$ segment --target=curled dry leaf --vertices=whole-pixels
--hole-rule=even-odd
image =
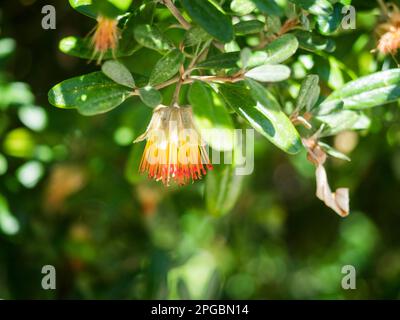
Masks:
[[[316,175],[317,189],[316,193],[317,197],[325,203],[328,207],[332,209],[338,214],[342,217],[348,216],[349,212],[349,189],[345,188],[340,188],[333,192],[331,190],[328,181],[326,171],[323,165],[318,165],[316,171]]]
[[[333,192],[332,192],[328,182],[326,171],[323,165],[328,157],[325,152],[321,147],[318,142],[315,138],[310,138],[308,139],[303,139],[303,145],[307,148],[308,152],[307,159],[317,167],[316,172],[316,180],[317,186],[316,195],[319,199],[325,203],[325,205],[333,210],[342,217],[345,217],[349,215],[349,189],[345,188],[340,188]]]

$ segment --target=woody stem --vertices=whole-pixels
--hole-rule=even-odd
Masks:
[[[162,3],[169,9],[176,19],[177,19],[184,29],[189,30],[191,27],[190,23],[185,19],[177,8],[173,3],[172,0],[162,0]]]

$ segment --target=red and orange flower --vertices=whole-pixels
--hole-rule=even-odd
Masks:
[[[199,133],[194,124],[192,114],[192,109],[189,107],[169,107],[161,105],[155,109],[151,120],[146,132],[134,141],[137,142],[147,140],[139,170],[142,173],[147,172],[150,179],[161,181],[166,185],[170,184],[171,180],[180,185],[184,185],[192,181],[200,179],[212,168],[207,151]]]
[[[109,18],[102,16],[98,16],[97,21],[97,25],[93,35],[91,39],[91,44],[93,47],[93,58],[97,56],[97,58],[99,64],[108,50],[112,50],[114,55],[117,48],[120,32],[118,28],[118,20]]]

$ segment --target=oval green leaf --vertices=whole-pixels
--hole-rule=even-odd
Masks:
[[[102,71],[104,74],[115,82],[121,85],[126,86],[130,88],[134,88],[135,86],[134,78],[130,72],[123,64],[119,62],[114,60],[109,60],[111,61],[106,61],[102,66]]]
[[[53,87],[49,92],[48,95],[49,102],[53,105],[60,108],[76,108],[81,114],[89,116],[107,112],[118,106],[130,96],[131,92],[127,87],[119,85],[107,77],[101,72],[96,72],[69,79],[62,82]]]
[[[241,16],[246,15],[252,12],[256,7],[256,5],[250,0],[233,0],[230,7],[232,11]]]
[[[254,68],[244,74],[246,77],[262,82],[278,82],[283,81],[289,78],[291,73],[290,68],[284,65],[265,65]]]
[[[335,91],[320,105],[320,109],[325,109],[332,105],[338,104],[339,102],[343,102],[343,107],[346,109],[364,109],[382,105],[396,101],[400,98],[400,69],[391,69],[389,70],[375,73],[358,79],[348,83],[340,89]]]
[[[182,4],[184,8],[192,19],[196,23],[200,26],[212,36],[223,43],[227,43],[233,40],[234,34],[232,23],[230,18],[224,14],[224,13],[208,0],[204,0],[200,1],[196,0],[182,0]]]
[[[159,51],[160,52],[165,52],[172,49],[173,47],[172,43],[165,37],[157,27],[147,24],[137,26],[134,30],[134,37],[138,43],[147,48]]]
[[[264,64],[278,64],[286,60],[295,54],[298,48],[299,44],[297,39],[294,35],[290,34],[286,34],[275,40],[268,45],[265,49],[267,55],[264,61]]]
[[[318,100],[320,95],[319,79],[319,75],[309,75],[303,80],[297,100],[296,105],[297,110],[301,111],[304,107],[308,112],[314,107]]]
[[[97,9],[94,4],[93,6],[92,0],[69,0],[69,2],[72,8],[80,13],[85,15],[94,19],[96,19],[97,15]]]
[[[152,86],[154,86],[170,79],[175,75],[176,75],[179,70],[181,66],[184,62],[185,58],[181,51],[174,49],[167,54],[158,61],[153,70],[150,77],[149,84]]]
[[[246,80],[251,90],[239,84],[225,84],[220,86],[220,92],[227,103],[257,131],[279,148],[290,154],[296,154],[302,149],[302,145],[300,137],[297,131],[287,116],[280,110],[280,106],[276,100],[263,86],[252,80]]]
[[[264,27],[264,23],[258,20],[250,20],[246,21],[241,21],[235,24],[234,26],[235,34],[240,35],[246,35],[258,33],[262,31]]]
[[[139,94],[140,98],[144,104],[151,108],[154,108],[161,104],[162,100],[162,96],[160,92],[150,86],[145,86],[147,87],[142,88],[139,90]]]
[[[223,53],[212,56],[201,62],[196,65],[197,68],[208,69],[222,69],[235,68],[239,66],[237,64],[240,59],[240,52],[231,52]]]

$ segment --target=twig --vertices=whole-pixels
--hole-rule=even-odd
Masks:
[[[381,8],[385,16],[386,15],[388,17],[389,17],[389,13],[386,5],[383,0],[377,0],[377,1]]]
[[[293,18],[295,19],[288,19],[281,28],[278,33],[278,36],[280,36],[292,30],[297,27],[297,26],[299,22],[297,18]]]
[[[244,76],[241,74],[237,76],[228,77],[218,76],[192,76],[187,79],[183,80],[185,84],[194,82],[196,80],[206,82],[222,82],[235,83],[244,80]]]
[[[229,76],[225,77],[221,76],[191,76],[186,78],[182,80],[181,76],[178,76],[167,81],[161,84],[154,87],[156,90],[160,90],[164,88],[179,82],[182,84],[180,85],[186,84],[190,84],[194,82],[195,81],[200,81],[209,83],[214,82],[220,82],[235,83],[244,80],[244,75],[241,73],[236,74],[238,75],[233,76]],[[133,96],[138,96],[139,94],[139,89],[135,89],[131,94]]]
[[[176,87],[172,98],[171,105],[172,106],[179,104],[179,96],[182,85],[184,79],[183,76],[185,71],[183,65],[182,65],[180,69],[180,73],[179,80],[176,85]]]
[[[177,19],[184,29],[188,30],[191,28],[191,24],[185,19],[177,8],[173,3],[172,0],[161,0],[162,3],[169,9],[176,19]]]

